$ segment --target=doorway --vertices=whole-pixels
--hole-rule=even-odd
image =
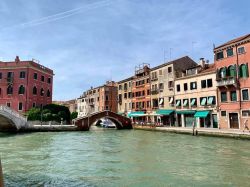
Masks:
[[[239,126],[238,113],[229,113],[229,116],[230,128],[235,129],[239,129]]]

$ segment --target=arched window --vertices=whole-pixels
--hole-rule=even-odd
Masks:
[[[232,65],[228,67],[228,75],[231,77],[235,77],[236,75],[236,69],[235,65]]]
[[[248,65],[246,64],[241,64],[239,70],[239,76],[244,78],[249,76],[248,69]]]
[[[47,90],[47,97],[51,97],[49,96],[51,95],[49,90]]]
[[[225,78],[227,75],[227,69],[228,68],[224,67],[222,68],[221,68],[219,72],[220,76],[220,78]]]
[[[33,95],[37,95],[37,89],[35,85],[33,88]]]
[[[7,88],[7,94],[13,94],[13,86],[11,85],[10,84]]]
[[[19,87],[18,94],[24,94],[25,92],[25,87],[22,85]]]
[[[45,89],[41,88],[40,95],[43,96],[44,96],[44,90]]]

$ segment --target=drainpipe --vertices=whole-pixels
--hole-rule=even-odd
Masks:
[[[2,168],[1,163],[1,158],[0,161],[0,187],[4,187],[3,176]]]
[[[236,60],[237,68],[236,73],[237,71],[236,76],[237,88],[239,91],[239,102],[240,110],[241,111],[241,105],[242,105],[241,98],[240,81],[239,83],[239,62],[238,51],[238,47],[236,44]],[[242,112],[240,112],[239,117],[241,116],[241,113]]]

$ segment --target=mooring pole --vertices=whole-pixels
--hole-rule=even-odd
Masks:
[[[4,187],[3,176],[2,167],[1,162],[1,158],[0,161],[0,187]]]

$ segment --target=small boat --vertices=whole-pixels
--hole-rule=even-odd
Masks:
[[[106,128],[116,128],[116,125],[109,120],[107,119],[108,120],[104,120],[100,123],[101,127]]]

